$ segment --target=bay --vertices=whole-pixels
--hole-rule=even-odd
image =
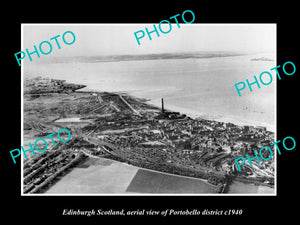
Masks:
[[[254,75],[259,76],[261,72],[267,71],[276,66],[274,61],[253,61],[250,59],[264,57],[274,59],[275,57],[271,54],[254,54],[250,55],[206,58],[196,59],[195,58],[183,59],[141,60],[109,62],[87,63],[76,62],[72,63],[27,63],[24,67],[24,76],[39,76],[57,79],[63,79],[68,82],[82,84],[87,86],[84,90],[89,90],[113,92],[127,92],[138,97],[149,99],[152,104],[160,106],[161,98],[164,98],[165,108],[179,111],[194,117],[200,116],[205,118],[218,120],[226,122],[230,121],[242,125],[259,125],[266,126],[268,130],[275,131],[276,93],[276,77],[273,72],[273,82],[267,86],[260,84],[261,88],[253,85],[253,92],[250,92],[248,87],[241,91],[242,97],[238,96],[234,84],[248,79],[250,83],[254,81]]]

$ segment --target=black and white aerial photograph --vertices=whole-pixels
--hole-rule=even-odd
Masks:
[[[156,225],[195,224],[228,224],[245,222],[251,224],[268,224],[284,219],[296,221],[299,208],[291,206],[291,201],[298,201],[295,182],[299,169],[299,154],[297,150],[298,122],[297,98],[299,90],[297,79],[298,54],[297,17],[297,5],[290,2],[273,3],[261,2],[234,3],[229,1],[183,2],[111,2],[61,2],[53,4],[22,2],[10,2],[3,15],[2,69],[2,160],[4,220],[20,218],[22,223],[77,224],[140,224],[148,223]]]
[[[155,195],[159,196],[170,195],[228,195],[276,195],[276,153],[271,157],[268,151],[263,152],[265,160],[256,160],[254,152],[276,141],[276,81],[276,73],[270,69],[276,67],[276,23],[228,23],[190,24],[180,23],[180,27],[172,22],[171,32],[165,34],[151,24],[22,24],[22,49],[26,54],[21,54],[22,76],[22,147],[30,150],[30,142],[34,147],[45,151],[26,152],[27,158],[22,155],[22,195]],[[264,70],[273,75],[273,82],[266,76],[256,81]],[[71,133],[62,132],[57,135],[61,129],[66,129]],[[236,161],[240,157],[244,157],[244,162]]]

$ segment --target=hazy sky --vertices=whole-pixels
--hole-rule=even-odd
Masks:
[[[276,24],[184,24],[183,21],[178,29],[176,23],[172,24],[172,30],[167,34],[160,33],[160,37],[157,37],[156,33],[151,34],[152,39],[150,41],[146,33],[144,38],[140,39],[141,45],[138,45],[134,35],[135,31],[144,30],[146,26],[150,31],[153,29],[153,24],[64,24],[60,25],[56,24],[23,24],[23,46],[21,50],[28,48],[29,52],[33,51],[33,45],[39,46],[40,42],[44,41],[51,41],[53,48],[52,52],[46,57],[59,56],[89,56],[119,54],[137,54],[162,53],[200,51],[244,51],[258,52],[271,50],[276,51]],[[71,45],[65,45],[60,37],[58,39],[61,46],[61,50],[58,50],[54,40],[49,39],[59,34],[61,35],[66,31],[72,31],[76,36],[76,41]],[[162,28],[167,30],[167,27]]]

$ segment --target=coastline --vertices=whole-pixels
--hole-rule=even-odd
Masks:
[[[204,112],[200,112],[192,109],[182,107],[168,104],[168,106],[164,108],[168,109],[167,110],[180,112],[181,114],[185,114],[193,119],[200,118],[208,120],[216,121],[226,123],[232,123],[239,126],[243,126],[247,125],[252,126],[260,126],[267,127],[265,128],[269,131],[274,132],[276,131],[276,126],[270,124],[257,121],[238,118],[230,116],[210,115]],[[156,101],[152,101],[151,99],[146,103],[159,108],[162,106]],[[127,94],[132,96],[134,96],[130,93]]]
[[[183,113],[193,118],[199,117],[222,122],[231,122],[238,125],[244,125],[265,126],[269,130],[274,132],[276,128],[276,122],[274,119],[274,104],[268,104],[264,107],[269,100],[260,101],[259,93],[253,93],[250,97],[245,95],[245,103],[241,103],[238,99],[230,99],[232,90],[228,87],[240,78],[245,69],[254,74],[260,72],[265,67],[273,62],[259,62],[251,61],[252,58],[258,58],[262,57],[260,52],[255,55],[249,55],[230,57],[216,57],[212,59],[210,57],[178,59],[176,57],[147,60],[118,61],[91,63],[89,64],[87,59],[80,63],[75,60],[74,65],[68,64],[55,64],[55,67],[47,67],[47,73],[44,66],[37,66],[27,69],[27,73],[34,74],[54,74],[53,78],[66,80],[67,82],[83,84],[87,86],[84,90],[127,93],[132,96],[142,97],[150,99],[150,103],[160,108],[160,97],[164,97],[166,105],[165,108]],[[216,78],[219,78],[219,74],[222,74],[220,82],[224,85],[210,82]],[[87,76],[82,77],[81,68],[86,68]],[[218,89],[222,95],[215,95],[214,89]],[[187,96],[196,94],[190,102]],[[203,104],[203,102],[215,102],[212,104]],[[266,93],[273,93],[271,88]],[[198,92],[198,87],[204,90]],[[171,95],[172,101],[167,100]],[[263,57],[272,58],[264,54]],[[243,106],[249,108],[244,111]],[[204,67],[199,67],[199,65],[207,65]],[[232,71],[232,66],[237,69]],[[200,95],[201,101],[197,102]],[[188,91],[185,96],[184,90]],[[160,68],[159,70],[149,68]],[[233,110],[229,110],[232,106]]]
[[[74,95],[77,96],[76,108],[70,107],[74,105],[74,101],[72,97],[60,96],[62,97],[55,96],[55,100],[53,99],[56,102],[64,101],[64,104],[59,106],[64,108],[67,118],[67,114],[72,115],[74,114],[74,110],[81,115],[82,105],[86,105],[86,104],[91,102],[90,95],[93,94],[102,93],[97,91],[96,92],[84,91],[75,91],[78,89],[76,85],[70,84],[58,83],[54,80],[51,85],[44,80],[47,85],[45,90],[42,88],[32,90],[40,93],[42,91],[49,91],[49,89],[53,88],[58,91],[60,90],[59,88],[65,89],[67,88],[83,96]],[[216,173],[210,174],[204,174],[200,171],[182,166],[171,165],[163,163],[157,163],[157,161],[150,160],[150,161],[139,168],[148,169],[152,171],[157,171],[165,173],[170,174],[180,175],[184,177],[195,177],[198,179],[208,180],[206,182],[210,179],[214,182],[218,183],[222,183],[221,179],[220,174]],[[132,99],[137,108],[133,110],[136,114],[136,111],[143,110],[143,107],[140,108],[141,104],[143,105],[154,106],[155,111],[160,111],[160,106],[157,106],[153,101],[144,99],[132,94],[127,92],[120,95],[124,96],[121,98],[118,94],[111,92],[105,92],[109,97],[105,101],[112,101],[114,97],[119,96],[122,100],[126,95]],[[167,104],[169,105],[166,108],[172,111],[176,111],[181,114],[185,113],[193,119],[200,118],[198,117],[208,120],[212,120],[218,121],[217,119],[221,120],[224,118],[210,118],[214,116],[212,115],[207,115],[191,110],[182,107],[178,107]],[[130,165],[139,165],[141,162],[135,159],[133,161],[131,157],[132,154],[140,160],[141,159],[139,155],[134,155],[131,151],[127,154],[123,155],[113,154],[106,158],[114,159],[115,157],[122,159],[116,161],[121,162],[125,162]],[[48,102],[48,98],[52,98],[53,93],[51,92],[40,98],[40,95],[36,98],[38,102],[44,103],[44,104]],[[49,105],[49,108],[47,112],[50,112],[57,117],[57,113],[61,111],[52,111],[53,105]],[[95,110],[98,103],[97,104],[97,100],[93,106],[88,105],[88,110]],[[99,144],[96,140],[96,145],[107,145],[111,147],[110,143],[100,141]],[[88,142],[95,144],[92,137],[87,138]],[[117,111],[121,112],[122,106],[117,104],[119,102],[115,101],[116,106],[121,108]],[[236,120],[234,123],[230,118],[226,118],[231,122],[237,125]],[[180,124],[177,128],[178,131],[182,128]],[[146,159],[151,156],[145,153]],[[69,96],[71,92],[63,92]],[[39,107],[32,110],[39,111]],[[29,107],[30,110],[28,111],[29,115],[32,108]],[[171,169],[174,173],[168,173]],[[164,155],[163,150],[160,154]],[[28,99],[30,102],[34,99]],[[209,176],[208,179],[205,179],[206,176]],[[77,125],[73,124],[76,129]],[[202,118],[205,116],[209,118]],[[49,114],[46,113],[44,116]],[[67,101],[68,97],[70,99]],[[106,105],[108,108],[110,106]],[[67,120],[66,122],[71,122]],[[128,103],[124,105],[128,105]],[[150,106],[150,110],[152,110]],[[217,187],[219,188],[219,184]],[[43,113],[40,114],[43,115]]]

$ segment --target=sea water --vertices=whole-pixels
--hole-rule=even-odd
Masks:
[[[242,125],[261,125],[266,126],[268,130],[275,131],[276,97],[276,76],[272,70],[273,82],[267,86],[261,85],[260,89],[255,85],[252,86],[254,92],[250,92],[248,87],[241,91],[242,97],[238,96],[234,84],[249,79],[249,83],[254,81],[254,75],[259,76],[261,72],[268,71],[275,66],[275,58],[274,54],[252,54],[250,55],[221,57],[205,58],[142,60],[109,62],[83,63],[79,62],[67,63],[29,63],[24,66],[24,77],[33,76],[39,76],[57,79],[63,79],[68,82],[86,85],[87,87],[81,90],[91,91],[126,92],[135,96],[149,99],[151,103],[160,106],[161,98],[164,98],[165,108],[178,111],[196,117],[200,117],[227,122],[231,122]],[[262,57],[273,59],[273,61],[254,61],[250,59]]]
[[[146,60],[108,62],[86,63],[77,62],[69,63],[29,63],[24,66],[24,78],[29,77],[39,76],[57,79],[63,79],[67,82],[86,85],[87,87],[81,90],[91,91],[126,92],[135,96],[149,99],[151,103],[160,106],[161,102],[161,98],[164,98],[165,108],[179,111],[195,117],[199,116],[205,118],[245,125],[261,125],[266,126],[268,130],[275,131],[276,99],[276,77],[273,70],[273,82],[267,86],[261,85],[260,89],[255,85],[253,85],[253,93],[249,91],[248,87],[241,92],[242,96],[240,98],[235,89],[234,84],[249,79],[249,83],[254,81],[253,75],[259,76],[261,72],[267,71],[276,66],[275,54],[253,54],[249,55],[224,57],[205,58]],[[253,185],[247,184],[232,184],[230,193],[268,193],[271,191],[257,190],[253,190]],[[254,61],[250,59],[263,57],[273,59],[273,61]]]

